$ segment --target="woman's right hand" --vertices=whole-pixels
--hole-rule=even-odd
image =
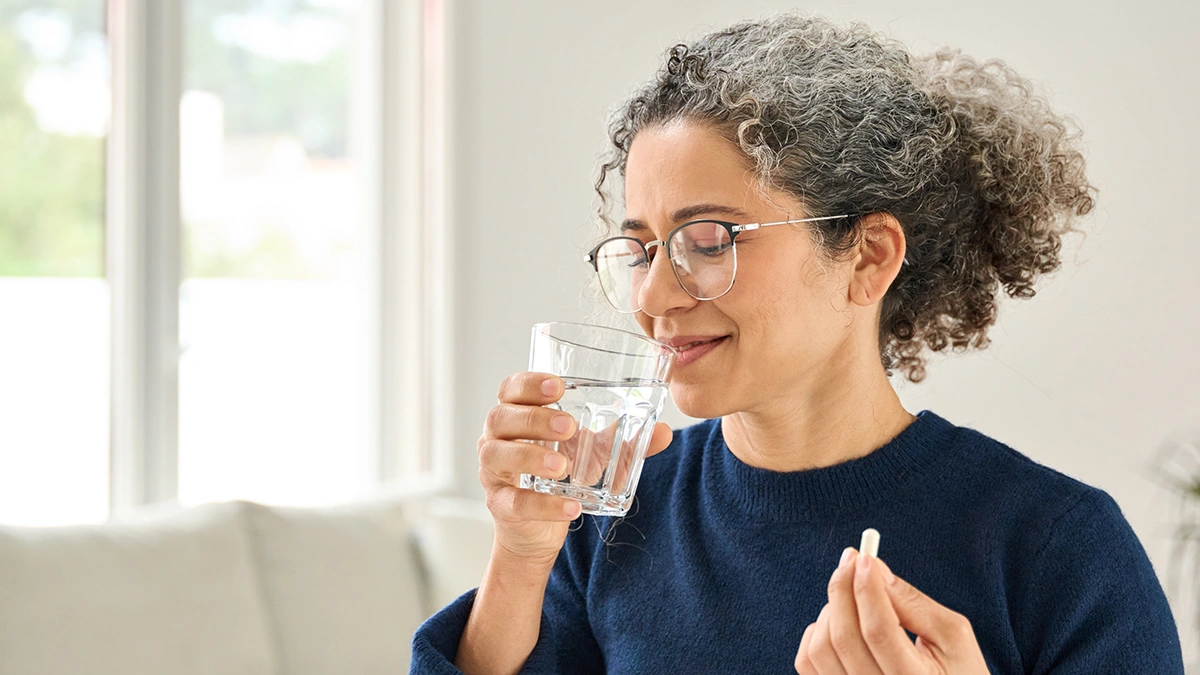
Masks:
[[[544,591],[558,553],[562,547],[571,521],[580,514],[580,504],[563,497],[549,495],[518,487],[522,473],[560,480],[567,472],[568,458],[540,444],[523,441],[567,441],[575,435],[577,421],[559,410],[543,407],[558,401],[564,393],[564,380],[552,375],[528,372],[509,376],[500,386],[497,405],[489,412],[483,433],[479,440],[480,480],[487,493],[487,504],[495,523],[492,556],[477,593],[454,662],[464,674],[517,672],[533,650],[539,636]],[[668,425],[656,425],[647,455],[666,449],[673,435]]]
[[[511,556],[548,566],[552,564],[563,544],[570,522],[580,515],[580,504],[567,498],[539,493],[519,487],[521,473],[559,480],[567,471],[567,458],[543,445],[523,441],[565,441],[572,438],[576,430],[576,422],[570,415],[546,406],[559,400],[564,393],[564,381],[559,377],[542,373],[525,372],[508,377],[500,385],[497,404],[488,414],[483,433],[479,440],[480,480],[487,494],[487,504],[495,522],[495,546]],[[673,433],[668,425],[659,423],[656,427],[646,456],[659,452],[669,445]]]

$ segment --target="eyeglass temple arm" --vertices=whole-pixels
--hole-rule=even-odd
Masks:
[[[791,224],[807,222],[814,222],[847,218],[851,216],[843,214],[841,215],[796,219],[764,223],[753,223],[737,225],[732,228],[733,232],[753,231],[760,228],[786,224]]]
[[[735,226],[731,228],[733,233],[738,233],[746,231],[752,231],[760,228],[786,224],[792,224],[806,222],[813,222],[840,219],[850,217],[847,213],[841,215],[780,221],[765,223],[752,223]],[[902,263],[909,266],[910,262],[906,255]],[[591,262],[590,256],[588,261]]]
[[[841,215],[818,217],[761,223],[754,223],[735,225],[731,228],[732,233],[737,233],[756,230],[761,228],[787,224],[833,220],[850,217],[847,213]],[[598,248],[586,254],[582,259],[593,266],[597,263],[595,254]],[[906,256],[903,262],[906,265],[910,263]]]

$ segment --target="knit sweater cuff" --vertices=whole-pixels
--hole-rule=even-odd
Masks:
[[[414,634],[410,674],[433,675],[462,675],[460,671],[454,664],[460,642],[473,606],[476,590],[471,590],[428,619]],[[520,673],[531,675],[552,674],[558,672],[556,654],[553,648],[554,643],[553,628],[543,612],[538,641]]]

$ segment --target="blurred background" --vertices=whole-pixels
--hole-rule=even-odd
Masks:
[[[531,323],[588,318],[593,311],[580,255],[594,238],[592,180],[608,110],[652,73],[671,43],[735,21],[793,8],[866,23],[923,51],[954,44],[980,59],[1001,58],[1051,91],[1052,103],[1082,127],[1099,199],[1083,237],[1068,241],[1064,266],[1031,301],[1005,303],[988,351],[935,358],[924,384],[895,383],[910,411],[926,409],[994,436],[1035,459],[1112,494],[1138,533],[1172,596],[1189,654],[1197,588],[1176,536],[1195,514],[1163,475],[1194,479],[1200,423],[1200,263],[1200,230],[1189,217],[1197,177],[1200,49],[1192,34],[1200,16],[1197,3],[961,2],[946,0],[828,0],[806,3],[728,0],[580,3],[521,0],[163,0],[131,24],[131,3],[118,0],[0,0],[0,523],[14,525],[95,524],[145,504],[243,499],[288,506],[325,506],[401,490],[479,498],[474,445],[501,378],[524,369]]]

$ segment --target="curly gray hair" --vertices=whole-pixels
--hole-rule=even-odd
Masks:
[[[1030,83],[1001,61],[979,62],[953,49],[915,58],[903,44],[875,33],[865,24],[838,25],[821,18],[788,14],[743,23],[670,48],[659,74],[614,111],[609,124],[611,147],[596,182],[601,218],[608,230],[613,227],[606,184],[614,170],[623,178],[630,145],[640,130],[682,118],[710,125],[739,146],[763,184],[794,195],[811,215],[890,213],[903,225],[910,264],[903,267],[883,300],[879,332],[880,356],[889,375],[897,369],[913,382],[924,379],[926,363],[922,350],[986,348],[988,327],[995,323],[1000,285],[1011,297],[1032,298],[1037,277],[1059,268],[1061,239],[1093,205],[1094,188],[1087,182],[1077,131],[1069,120],[1055,114]],[[814,240],[831,261],[855,247],[862,236],[861,219],[840,219],[813,226]]]

